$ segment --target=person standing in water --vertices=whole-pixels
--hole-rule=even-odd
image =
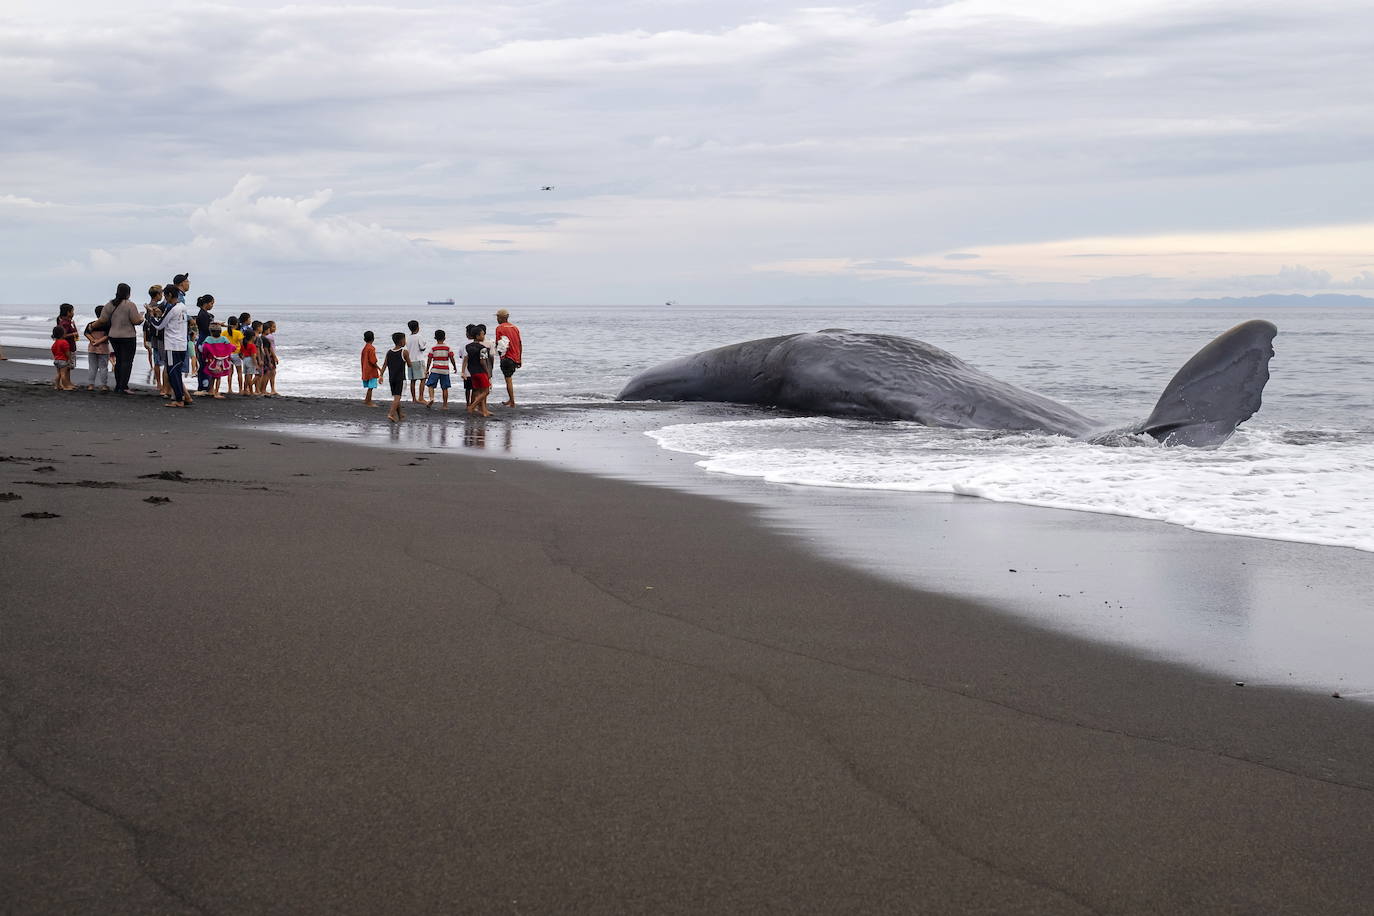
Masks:
[[[420,335],[420,325],[418,321],[412,320],[406,324],[410,333],[406,343],[407,377],[410,382],[411,401],[418,403],[424,399],[421,394],[426,376],[426,353],[429,343]]]
[[[373,407],[374,403],[372,399],[373,393],[378,386],[381,375],[381,368],[378,362],[374,344],[375,336],[373,331],[367,330],[363,334],[364,345],[361,352],[361,367],[362,385],[365,391],[364,406]]]
[[[392,334],[393,346],[385,355],[385,366],[392,396],[392,402],[386,418],[394,423],[400,421],[404,416],[401,406],[401,402],[409,367],[407,356],[407,342],[406,335],[400,331]]]
[[[496,354],[499,358],[501,372],[504,378],[508,397],[505,406],[516,407],[513,379],[516,370],[522,367],[522,342],[519,328],[510,322],[508,310],[503,308],[496,311],[497,326],[495,332],[495,346]]]

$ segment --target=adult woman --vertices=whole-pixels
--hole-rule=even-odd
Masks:
[[[129,394],[128,385],[137,348],[137,326],[145,321],[137,305],[130,299],[131,287],[125,283],[119,283],[113,298],[103,307],[96,327],[105,327],[115,358],[115,392]]]

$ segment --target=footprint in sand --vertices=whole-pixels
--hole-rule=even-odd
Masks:
[[[144,499],[143,501],[148,503],[157,505],[169,503],[173,500],[169,497],[151,496]]]
[[[62,517],[60,515],[46,512],[32,512],[28,513],[24,513],[21,517],[32,519],[49,519]]]

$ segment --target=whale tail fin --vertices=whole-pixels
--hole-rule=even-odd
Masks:
[[[1259,410],[1263,388],[1269,379],[1268,364],[1274,352],[1272,342],[1278,330],[1275,325],[1265,320],[1249,320],[1223,333],[1195,354],[1175,375],[1166,387],[1142,430],[1161,442],[1170,445],[1210,446],[1224,443],[1239,425]]]

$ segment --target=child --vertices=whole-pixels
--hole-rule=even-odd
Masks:
[[[372,397],[378,385],[381,373],[374,344],[375,336],[373,331],[369,330],[363,333],[364,345],[361,354],[361,364],[362,384],[365,391],[364,406],[370,407],[375,406]]]
[[[104,331],[94,329],[95,320],[86,325],[83,332],[88,342],[88,391],[94,391],[98,383],[104,392],[109,390],[109,361],[112,348],[107,335]],[[95,318],[99,319],[104,306],[95,306]]]
[[[70,383],[70,362],[72,354],[71,346],[67,338],[65,329],[60,325],[55,325],[52,330],[52,338],[54,342],[51,347],[53,358],[53,363],[56,372],[53,387],[58,390],[74,390],[75,386]]]
[[[271,391],[269,396],[277,397],[276,383],[277,371],[280,361],[277,349],[275,336],[277,329],[275,321],[266,321],[263,328],[264,336],[268,343],[268,354],[270,361],[266,367],[266,376],[262,383],[265,390],[270,384]]]
[[[427,378],[426,385],[429,389],[429,396],[425,406],[430,407],[434,404],[436,386],[442,388],[443,410],[448,410],[449,391],[451,384],[451,375],[454,364],[454,351],[446,343],[446,332],[441,329],[434,331],[435,344],[430,348],[427,360]]]
[[[226,393],[232,393],[236,379],[241,395],[243,390],[242,359],[240,352],[244,335],[239,329],[239,317],[231,315],[227,320],[225,335],[233,345],[234,349],[229,358],[233,369],[225,379]]]
[[[467,371],[472,380],[473,398],[467,408],[468,412],[484,417],[492,416],[486,404],[490,391],[490,376],[489,369],[490,351],[484,342],[485,333],[483,327],[479,325],[475,330],[475,337],[465,348],[465,362]]]
[[[74,362],[77,353],[79,337],[74,320],[74,306],[69,303],[62,303],[60,307],[57,325],[63,329],[64,338],[68,341],[70,349],[68,359],[69,363]],[[67,367],[69,374],[71,366]]]
[[[251,327],[243,328],[243,340],[239,350],[243,380],[241,387],[241,395],[256,396],[257,355],[256,336],[255,332]]]
[[[425,378],[425,354],[428,344],[420,335],[420,325],[418,321],[412,319],[407,325],[410,332],[410,336],[406,345],[407,350],[406,357],[408,365],[407,372],[407,377],[410,381],[410,388],[411,400],[418,403],[422,401],[424,397],[417,393]]]
[[[145,309],[146,319],[142,326],[145,350],[148,356],[152,384],[165,396],[169,394],[163,372],[165,361],[163,350],[163,333],[156,329],[156,322],[162,318],[161,304],[163,296],[163,286],[154,284],[148,291],[150,300]]]
[[[460,373],[462,379],[466,404],[471,405],[473,398],[473,389],[471,376],[467,370],[466,353],[466,345],[464,345],[463,355],[459,357]],[[476,325],[468,324],[465,329],[465,336],[469,343],[476,337]]]
[[[200,347],[206,375],[210,381],[210,391],[212,399],[224,399],[224,395],[220,393],[221,382],[226,376],[231,378],[234,368],[229,356],[234,352],[234,345],[223,333],[223,326],[214,321],[209,328],[209,334]]]
[[[254,319],[249,326],[253,332],[254,343],[255,347],[253,381],[250,387],[255,394],[261,394],[261,351],[266,344],[263,337],[263,322]]]
[[[265,397],[273,397],[267,391],[269,376],[273,366],[273,352],[272,339],[267,333],[267,325],[264,324],[255,339],[257,346],[257,375],[256,379],[258,394]]]
[[[406,335],[400,331],[392,334],[393,348],[386,352],[385,362],[392,398],[391,406],[386,418],[394,423],[400,421],[404,415],[400,406],[409,367],[406,346]]]

